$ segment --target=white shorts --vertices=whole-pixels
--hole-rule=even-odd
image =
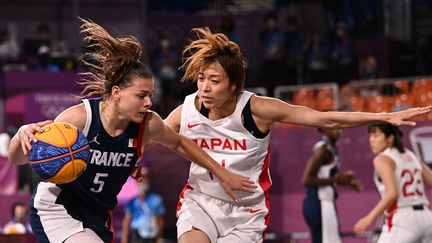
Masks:
[[[378,240],[378,243],[428,243],[432,242],[432,212],[428,208],[428,206],[423,206],[423,210],[414,210],[412,206],[408,206],[406,207],[398,208],[394,214],[386,218],[386,222],[382,228],[382,232]]]
[[[240,243],[263,242],[263,234],[267,226],[265,220],[269,212],[263,199],[261,203],[251,206],[238,206],[212,197],[205,194],[188,189],[182,193],[179,203],[177,214],[178,215],[177,226],[178,239],[183,234],[196,228],[204,232],[209,238],[212,243],[224,243],[233,242]]]
[[[45,182],[41,182],[38,186],[36,194],[34,196],[34,201],[31,220],[33,230],[39,242],[46,242],[61,243],[71,236],[80,232],[84,231],[83,223],[71,217],[64,206],[56,203],[56,201],[61,189],[52,183]]]
[[[321,200],[321,212],[322,234],[322,239],[323,243],[340,243],[341,239],[339,233],[339,225],[337,211],[336,213],[335,201],[327,200]]]

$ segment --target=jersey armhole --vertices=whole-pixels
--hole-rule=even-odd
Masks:
[[[271,131],[264,133],[259,130],[256,124],[251,111],[250,102],[250,96],[244,107],[242,111],[243,117],[243,125],[249,132],[251,134],[255,137],[261,139],[265,138],[269,133]]]
[[[86,122],[84,128],[83,133],[87,136],[90,129],[92,118],[92,113],[90,104],[88,99],[87,99],[82,100],[82,101],[85,107],[86,113]]]

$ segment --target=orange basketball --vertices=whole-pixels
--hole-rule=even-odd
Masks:
[[[90,156],[90,151],[87,139],[81,131],[71,124],[60,122],[54,122],[42,127],[43,132],[37,133],[35,135],[37,142],[32,143],[32,148],[29,152],[28,157],[32,167],[42,179],[54,183],[68,183],[74,180],[86,169],[88,160]]]

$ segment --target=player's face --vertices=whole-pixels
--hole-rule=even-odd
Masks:
[[[17,206],[15,209],[15,218],[16,220],[22,222],[20,221],[25,221],[27,213],[27,208],[22,206]]]
[[[235,97],[234,91],[235,87],[230,84],[228,76],[222,66],[218,62],[214,62],[200,69],[197,83],[198,89],[198,95],[200,99],[204,106],[208,109],[216,108],[219,109],[227,106],[227,102],[234,100],[233,97]]]
[[[392,137],[386,137],[384,133],[381,130],[377,129],[373,129],[369,134],[369,139],[370,147],[373,153],[375,154],[379,153],[383,151],[387,148],[392,146]]]
[[[141,123],[147,111],[152,105],[152,97],[154,89],[154,83],[153,79],[136,78],[132,81],[132,85],[128,87],[120,89],[116,97],[119,103],[119,108],[121,115],[130,120],[136,123]]]

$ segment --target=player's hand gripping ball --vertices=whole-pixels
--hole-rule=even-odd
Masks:
[[[38,141],[32,144],[32,148],[29,152],[28,156],[31,166],[35,171],[43,180],[54,183],[68,183],[73,181],[86,169],[88,160],[90,156],[90,151],[87,139],[81,131],[71,124],[59,122],[54,122],[42,127],[43,132],[34,134]]]

